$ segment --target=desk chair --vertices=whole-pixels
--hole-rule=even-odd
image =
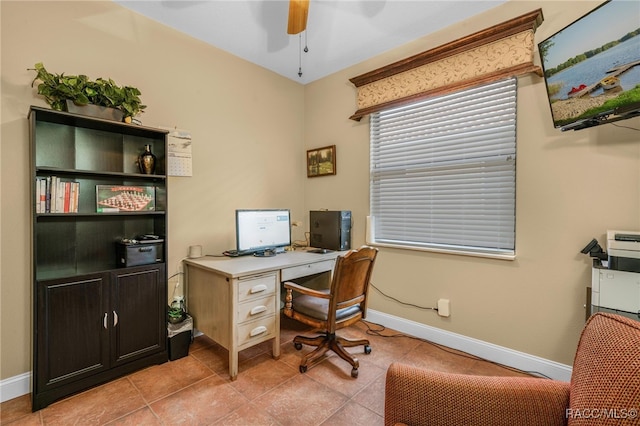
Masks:
[[[363,345],[365,354],[372,352],[367,339],[349,340],[336,335],[336,330],[353,324],[365,317],[367,296],[370,279],[378,250],[371,247],[364,246],[356,250],[352,250],[336,259],[333,276],[329,290],[320,291],[301,286],[291,282],[283,283],[286,290],[284,314],[288,317],[310,326],[324,330],[323,334],[316,337],[296,336],[292,342],[299,351],[303,344],[317,348],[304,356],[299,367],[301,373],[306,372],[308,367],[314,364],[330,349],[352,365],[351,377],[357,378],[359,365],[358,359],[349,353],[345,348]],[[294,298],[293,291],[301,294]]]

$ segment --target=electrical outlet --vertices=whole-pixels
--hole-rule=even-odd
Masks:
[[[438,315],[444,317],[449,317],[450,315],[450,303],[449,299],[439,299],[438,302],[437,306],[438,310]]]

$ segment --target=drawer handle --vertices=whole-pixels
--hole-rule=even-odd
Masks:
[[[265,326],[259,326],[251,330],[250,335],[252,337],[254,337],[267,331],[267,327]]]
[[[253,294],[265,291],[266,289],[267,291],[267,286],[263,284],[262,284],[254,286],[250,289],[250,293]]]
[[[250,310],[250,315],[256,315],[266,311],[267,309],[267,307],[263,305],[258,305],[260,306],[256,306]]]

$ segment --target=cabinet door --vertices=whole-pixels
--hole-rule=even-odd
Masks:
[[[128,268],[112,272],[112,286],[111,290],[112,308],[112,359],[115,366],[165,350],[167,338],[166,313],[167,300],[165,278],[165,264],[155,264],[136,268]]]
[[[37,391],[42,392],[89,376],[105,370],[109,367],[108,334],[108,274],[92,274],[78,277],[37,282],[36,319],[36,329],[34,359],[36,371],[34,383]]]

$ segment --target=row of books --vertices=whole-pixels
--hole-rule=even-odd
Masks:
[[[57,176],[48,176],[47,178],[36,178],[36,213],[78,213],[79,189],[79,182],[63,181]]]

